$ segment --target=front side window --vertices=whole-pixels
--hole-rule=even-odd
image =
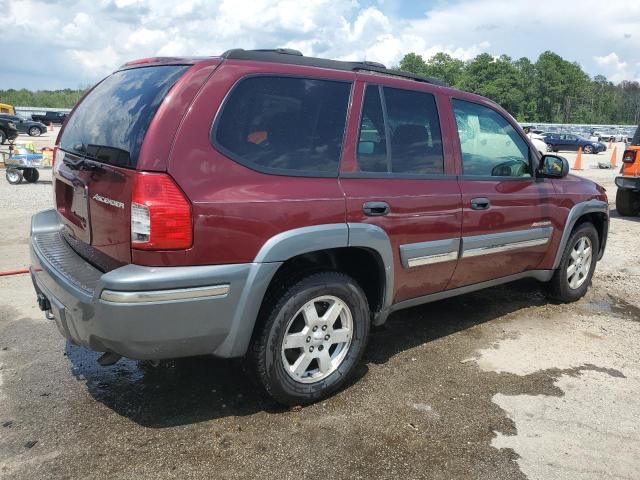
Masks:
[[[361,122],[358,149],[358,160],[360,171],[403,174],[444,174],[444,163],[441,134],[434,95],[428,93],[385,87],[381,89],[377,86],[367,86]]]
[[[217,119],[212,135],[213,142],[221,151],[240,163],[260,171],[285,174],[294,173],[313,175],[337,174],[343,141],[351,84],[346,82],[287,77],[257,76],[242,80],[232,91]]]
[[[453,104],[460,142],[463,164],[463,174],[468,175],[494,177],[531,177],[528,145],[509,122],[502,115],[490,108],[474,103],[458,100],[453,100]]]

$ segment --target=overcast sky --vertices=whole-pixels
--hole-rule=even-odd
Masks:
[[[613,81],[640,80],[640,0],[460,0],[456,1],[348,0],[49,0],[0,0],[2,57],[0,71],[0,89],[13,88],[47,89],[74,88],[94,83],[128,60],[154,55],[217,55],[230,48],[257,48],[290,47],[301,50],[304,54],[341,59],[363,59],[382,62],[390,66],[398,63],[403,54],[413,50],[427,58],[438,51],[445,51],[465,61],[483,52],[535,59],[542,51],[551,50],[569,60],[579,62],[590,75],[603,74]]]

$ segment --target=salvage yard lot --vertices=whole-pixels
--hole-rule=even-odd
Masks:
[[[202,358],[177,361],[154,367],[145,363],[122,361],[108,369],[97,366],[97,354],[67,344],[37,308],[30,279],[25,275],[0,278],[0,478],[298,478],[565,479],[640,478],[640,405],[636,399],[640,388],[640,248],[640,218],[619,218],[613,210],[607,251],[586,297],[572,306],[549,304],[534,281],[526,281],[395,313],[384,330],[374,331],[355,383],[326,401],[301,409],[286,410],[259,396],[242,372],[241,362]],[[28,227],[30,214],[51,206],[50,171],[42,173],[39,184],[11,186],[0,178],[0,271],[28,266]],[[597,155],[583,155],[583,175],[606,186],[613,207],[615,170],[596,170],[597,162],[608,162],[611,150]],[[46,146],[53,133],[36,140]],[[624,147],[618,143],[618,165]],[[575,155],[562,153],[573,164]]]

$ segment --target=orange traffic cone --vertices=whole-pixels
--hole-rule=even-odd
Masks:
[[[582,161],[582,149],[580,146],[578,149],[577,155],[573,168],[575,170],[582,170],[581,159]]]
[[[614,148],[611,155],[610,162],[611,167],[615,168],[616,166],[617,168],[617,147],[614,147]]]
[[[612,141],[610,140],[608,144],[608,149],[611,149],[612,145]]]
[[[54,131],[54,126],[52,121],[49,125],[49,131]]]

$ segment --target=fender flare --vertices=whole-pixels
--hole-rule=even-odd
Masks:
[[[572,207],[568,215],[556,254],[553,266],[553,270],[558,268],[564,251],[572,231],[578,220],[583,216],[590,213],[601,213],[605,215],[606,221],[604,226],[603,239],[598,256],[598,259],[602,258],[606,244],[607,234],[608,234],[609,214],[608,204],[601,200],[594,199],[578,203]]]
[[[250,270],[241,294],[239,306],[234,315],[231,329],[225,340],[213,353],[222,357],[237,357],[245,354],[250,342],[261,305],[269,285],[281,265],[291,258],[307,253],[335,248],[358,247],[371,249],[379,255],[384,273],[385,282],[381,310],[374,315],[374,325],[380,317],[384,321],[388,315],[393,295],[393,255],[390,241],[384,230],[374,225],[340,223],[342,224],[327,224],[298,228],[279,233],[265,242],[251,264]]]

